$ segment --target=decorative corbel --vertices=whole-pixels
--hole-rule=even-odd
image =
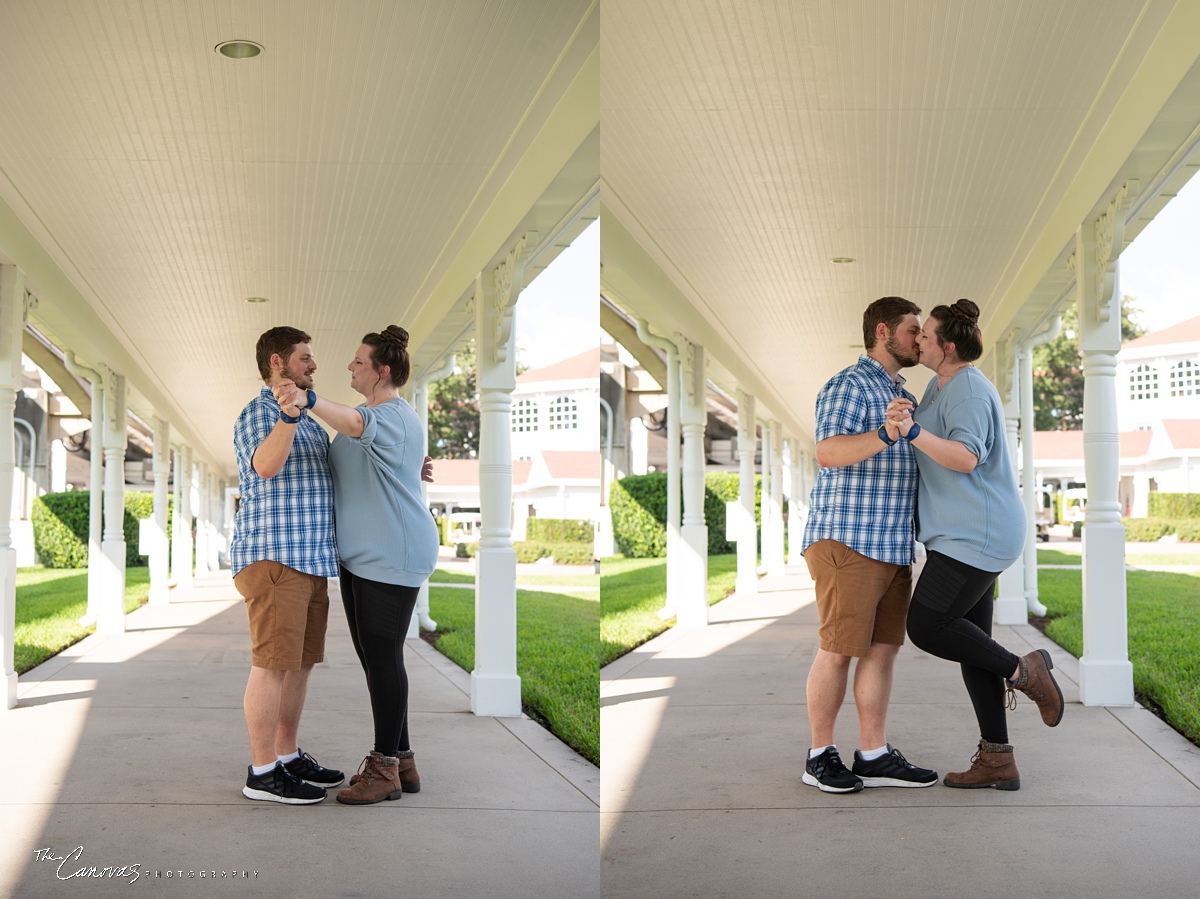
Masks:
[[[1127,214],[1131,203],[1136,198],[1140,186],[1137,180],[1129,180],[1122,186],[1103,214],[1095,223],[1096,271],[1095,275],[1096,311],[1097,321],[1102,323],[1110,321],[1116,283],[1116,272],[1117,260],[1123,248]]]
[[[1022,332],[1021,328],[1013,328],[1007,334],[996,346],[996,375],[998,392],[1006,402],[1016,402],[1016,384],[1013,376],[1020,339]]]
[[[30,311],[38,307],[38,298],[25,289],[23,299],[23,322],[28,323]]]
[[[681,380],[686,396],[686,400],[689,405],[695,405],[697,401],[696,348],[682,333],[676,332],[672,338],[679,350],[679,357],[681,369]]]
[[[494,333],[494,359],[498,364],[507,361],[507,347],[511,336],[514,307],[523,285],[526,264],[536,244],[537,233],[531,231],[523,234],[505,258],[493,271],[493,301],[495,310]]]

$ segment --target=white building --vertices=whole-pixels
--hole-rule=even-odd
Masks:
[[[1118,417],[1120,428],[1120,482],[1118,497],[1124,514],[1146,518],[1150,492],[1185,493],[1200,492],[1200,316],[1168,328],[1146,334],[1123,344],[1117,359],[1116,373]],[[1085,482],[1083,431],[1036,432],[1034,444],[1035,468],[1039,480],[1057,482],[1059,487]]]
[[[528,517],[597,520],[600,503],[599,352],[598,348],[517,376],[512,409],[513,501],[512,526],[514,540],[525,540]],[[456,530],[468,541],[476,529],[471,518],[479,509],[479,462],[473,460],[434,460],[434,482],[428,486],[428,503],[437,514],[450,514]]]

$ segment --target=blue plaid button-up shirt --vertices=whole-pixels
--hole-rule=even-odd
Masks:
[[[803,542],[804,548],[822,539],[836,540],[867,557],[890,564],[905,565],[913,563],[914,517],[918,484],[918,471],[912,448],[906,440],[902,440],[860,463],[841,467],[822,467],[810,495],[810,506]],[[903,377],[897,384],[879,362],[864,354],[857,363],[836,374],[818,393],[816,404],[816,441],[839,435],[856,435],[877,430],[886,420],[886,407],[893,398],[904,397],[915,403],[915,397],[905,389]]]
[[[316,577],[336,577],[339,573],[334,531],[333,488],[328,463],[329,438],[324,430],[306,414],[301,418],[288,459],[279,473],[267,480],[255,473],[252,463],[254,451],[273,429],[281,411],[269,387],[264,386],[259,396],[245,406],[234,425],[234,441],[239,473],[240,500],[230,552],[232,574],[257,561],[271,560]]]

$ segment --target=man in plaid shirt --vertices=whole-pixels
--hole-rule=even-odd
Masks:
[[[913,766],[886,741],[885,726],[895,660],[904,638],[906,615],[912,589],[911,579],[918,472],[912,449],[887,414],[915,407],[915,397],[905,389],[901,370],[918,364],[919,307],[903,298],[886,296],[869,305],[863,316],[865,352],[856,363],[834,376],[818,393],[816,407],[816,457],[821,469],[812,492],[804,540],[804,556],[815,585],[820,626],[819,647],[807,680],[807,703],[813,739],[802,781],[826,792],[857,792],[865,786],[925,787],[936,783],[937,772]],[[852,771],[845,768],[834,742],[834,724],[846,690],[850,661],[855,658],[854,693],[859,719],[860,749],[855,751]]]
[[[234,431],[241,497],[230,552],[234,583],[247,605],[252,648],[252,666],[244,701],[252,760],[243,793],[247,798],[293,804],[314,804],[326,798],[326,788],[342,783],[343,772],[323,767],[298,747],[298,726],[313,665],[323,660],[328,608],[327,578],[338,575],[338,560],[334,538],[333,489],[327,459],[329,440],[324,429],[295,406],[280,408],[272,388],[284,379],[311,390],[316,367],[309,335],[298,329],[279,326],[262,334],[255,355],[265,386],[238,416]]]

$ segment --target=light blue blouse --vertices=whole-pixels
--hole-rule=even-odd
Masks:
[[[365,425],[359,438],[338,434],[329,448],[329,463],[333,478],[336,539],[341,563],[353,574],[369,580],[412,587],[420,586],[434,570],[437,558],[439,537],[434,519],[422,500],[420,474],[424,458],[424,444],[419,416],[402,398],[373,407],[357,406]]]

